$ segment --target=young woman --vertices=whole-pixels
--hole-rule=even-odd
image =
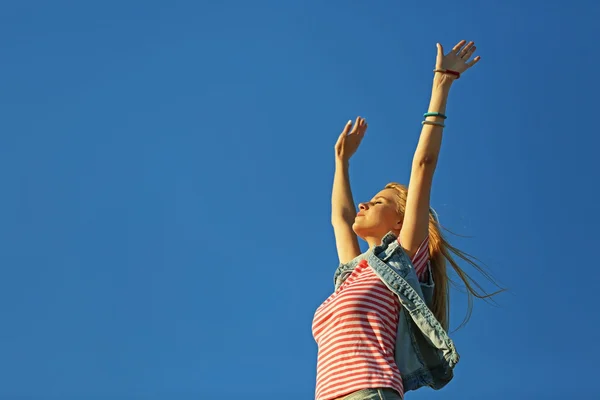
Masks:
[[[316,311],[313,322],[313,334],[318,345],[316,400],[395,400],[404,398],[404,392],[426,386],[438,389],[446,385],[453,377],[453,369],[459,358],[452,342],[446,334],[448,327],[448,278],[445,262],[449,262],[468,290],[470,306],[472,296],[480,298],[489,296],[460,268],[452,257],[452,252],[483,272],[466,254],[451,246],[442,235],[435,213],[430,207],[430,191],[442,140],[447,98],[451,87],[460,76],[479,61],[479,55],[471,60],[476,48],[474,43],[462,40],[447,55],[438,43],[431,100],[423,121],[421,134],[414,156],[408,188],[400,184],[390,183],[369,201],[360,204],[356,214],[349,182],[349,160],[357,149],[367,129],[367,122],[361,117],[346,124],[335,146],[336,167],[332,195],[332,219],[340,265],[335,275],[335,291]],[[361,255],[357,236],[368,242],[369,250]]]

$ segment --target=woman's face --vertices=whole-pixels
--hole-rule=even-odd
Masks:
[[[377,238],[379,242],[387,232],[393,231],[398,235],[402,225],[402,221],[397,210],[395,189],[384,189],[375,195],[371,201],[359,204],[359,211],[355,219],[353,226],[354,232],[360,237],[366,240],[369,238]]]

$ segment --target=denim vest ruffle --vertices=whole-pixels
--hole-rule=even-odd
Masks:
[[[345,264],[340,264],[334,275],[334,282],[336,291],[351,273],[361,260],[366,260],[385,285],[398,297],[401,305],[397,330],[395,352],[395,360],[402,377],[405,392],[428,386],[438,391],[453,379],[453,369],[460,359],[452,341],[430,310],[432,304],[434,284],[430,272],[428,282],[420,283],[410,259],[399,244],[396,236],[389,232],[383,239],[381,245],[371,249]]]

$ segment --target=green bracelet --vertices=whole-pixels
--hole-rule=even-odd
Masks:
[[[428,112],[423,115],[424,118],[429,117],[439,117],[446,120],[447,116],[441,113],[437,112]]]

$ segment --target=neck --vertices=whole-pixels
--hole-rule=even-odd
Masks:
[[[386,231],[384,235],[380,232],[379,234],[375,234],[363,236],[360,237],[369,245],[369,250],[381,244],[383,238],[389,231]],[[397,238],[398,236],[399,238],[400,230],[391,230],[391,232],[395,234]]]
[[[368,237],[363,238],[367,243],[369,245],[369,249],[371,249],[381,244],[382,240],[382,237],[370,236]]]

